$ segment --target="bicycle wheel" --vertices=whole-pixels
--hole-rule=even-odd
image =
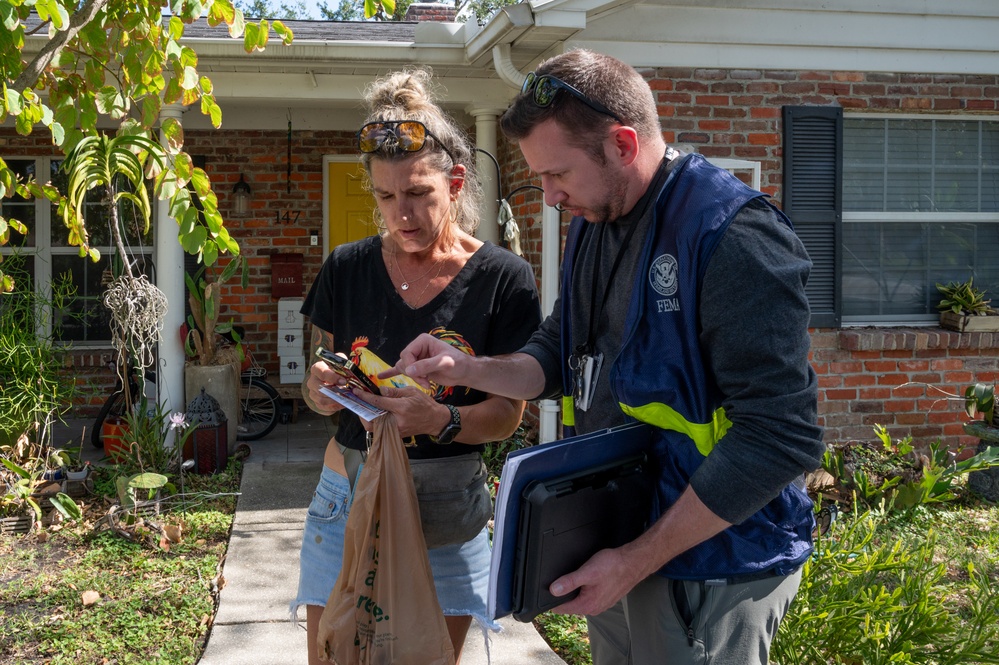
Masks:
[[[103,448],[103,442],[102,425],[109,416],[122,416],[126,414],[124,394],[122,390],[120,381],[118,381],[114,391],[103,404],[97,415],[91,428],[91,443],[96,448]],[[133,375],[129,380],[130,392],[134,403],[138,403],[141,396],[140,391],[145,389],[139,386]],[[144,373],[144,381],[156,386],[156,373],[147,369]]]
[[[279,416],[280,397],[275,389],[266,381],[251,376],[241,378],[240,403],[240,421],[237,427],[236,439],[242,441],[252,441],[260,439],[270,433],[276,426]]]
[[[103,448],[103,442],[102,427],[108,416],[120,416],[124,414],[124,393],[119,389],[110,396],[102,406],[91,428],[91,443],[96,448]]]

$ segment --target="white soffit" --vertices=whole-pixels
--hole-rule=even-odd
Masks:
[[[613,55],[637,66],[653,66],[913,72],[918,73],[999,73],[999,3],[995,0],[842,0],[822,3],[821,9],[802,8],[800,0],[706,0],[693,6],[692,0],[663,0],[622,9],[591,20],[586,29],[570,43]]]

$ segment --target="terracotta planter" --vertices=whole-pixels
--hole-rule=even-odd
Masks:
[[[109,416],[102,425],[102,431],[104,450],[105,455],[113,461],[117,463],[123,461],[123,455],[128,452],[129,448],[128,444],[124,441],[124,436],[127,432],[127,426],[122,418]]]

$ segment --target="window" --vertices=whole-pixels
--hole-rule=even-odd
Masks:
[[[108,210],[93,193],[87,204],[86,219],[92,245],[101,251],[101,259],[96,263],[78,256],[78,248],[68,245],[67,232],[55,207],[44,200],[7,199],[3,201],[3,215],[21,220],[29,228],[27,237],[12,232],[9,244],[0,248],[4,256],[4,268],[19,265],[36,289],[45,289],[52,280],[69,279],[76,290],[76,298],[60,311],[52,312],[49,320],[55,339],[80,344],[105,345],[110,339],[110,314],[101,301],[105,283],[114,268],[116,273],[121,260],[112,245]],[[120,211],[125,233],[126,250],[133,253],[131,259],[138,262],[137,270],[151,276],[152,242],[151,233],[143,236],[136,224],[137,214],[127,203]],[[59,169],[60,162],[49,158],[31,159],[6,159],[7,166],[22,176],[33,175],[40,181],[51,180],[52,184],[64,189],[66,177]]]
[[[808,287],[813,326],[932,323],[938,321],[936,284],[971,278],[999,299],[999,119],[948,116],[854,115],[845,117],[839,107],[785,107],[784,207],[815,263]]]
[[[842,312],[844,321],[936,321],[939,296],[935,283],[964,280],[973,275],[978,285],[999,296],[999,121],[946,118],[862,117],[844,117],[843,136]]]

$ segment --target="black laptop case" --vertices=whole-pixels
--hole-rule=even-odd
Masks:
[[[601,549],[617,547],[637,538],[645,530],[650,510],[652,487],[644,454],[638,454],[593,468],[551,479],[534,481],[525,487],[522,496],[513,585],[513,617],[519,621],[529,622],[538,614],[570,600],[578,594],[578,590],[561,597],[552,596],[547,589],[555,579],[576,569]]]

